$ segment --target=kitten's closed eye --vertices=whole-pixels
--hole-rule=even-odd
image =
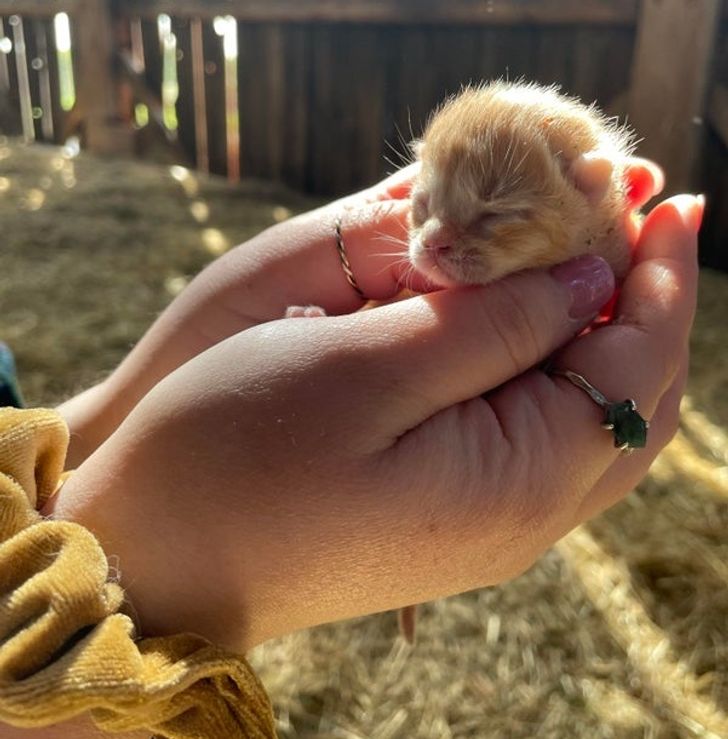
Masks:
[[[482,212],[471,224],[470,229],[482,235],[488,235],[494,226],[498,224],[513,223],[524,221],[528,219],[528,211],[524,209],[501,211],[488,209]]]

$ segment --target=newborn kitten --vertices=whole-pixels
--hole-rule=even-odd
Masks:
[[[423,166],[412,188],[409,233],[409,258],[414,268],[440,287],[487,283],[526,268],[548,267],[582,254],[599,254],[609,263],[618,279],[626,275],[631,259],[626,227],[629,209],[623,176],[626,161],[634,146],[631,132],[605,116],[598,109],[536,84],[497,82],[467,88],[443,104],[430,118],[422,140],[412,146]],[[415,640],[416,606],[400,608],[400,631],[409,643]],[[287,317],[322,316],[326,313],[318,306],[291,306],[286,312]]]
[[[597,110],[559,93],[554,87],[500,81],[465,89],[434,113],[420,142],[413,145],[423,167],[413,186],[408,255],[414,267],[436,285],[484,284],[525,268],[548,267],[582,254],[598,254],[607,260],[618,278],[624,276],[631,260],[626,230],[627,202],[623,177],[625,162],[633,147],[633,135]]]

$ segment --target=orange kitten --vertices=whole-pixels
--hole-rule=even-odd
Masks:
[[[524,268],[549,267],[577,255],[591,253],[605,257],[619,278],[625,274],[631,260],[626,230],[627,207],[623,173],[626,160],[632,150],[632,134],[596,109],[559,93],[556,88],[500,81],[467,89],[444,103],[433,115],[415,151],[422,162],[422,170],[413,186],[409,254],[412,264],[432,282],[445,287],[460,284],[483,284]]]

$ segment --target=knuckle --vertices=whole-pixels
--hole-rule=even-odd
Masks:
[[[536,324],[536,316],[532,310],[525,305],[521,295],[504,281],[489,290],[487,299],[482,303],[482,312],[489,328],[511,360],[518,375],[530,366],[542,355],[543,347],[542,333]]]
[[[655,333],[653,327],[637,324],[633,324],[628,328],[635,332],[633,345],[639,347],[640,353],[644,356],[650,371],[650,383],[656,396],[661,396],[671,385],[682,364],[685,350],[683,342],[676,342],[669,337],[663,336]]]
[[[518,396],[509,398],[507,416],[503,414],[502,427],[510,442],[510,462],[501,482],[504,490],[509,491],[508,517],[511,525],[536,546],[550,543],[554,532],[572,513],[580,497],[574,493],[583,487],[582,482],[576,479],[561,465],[555,464],[558,454],[554,441],[557,437],[548,421],[554,414],[550,381],[541,373],[533,370],[519,378]]]

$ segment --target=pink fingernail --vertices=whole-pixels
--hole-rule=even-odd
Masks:
[[[706,203],[706,199],[704,194],[700,194],[696,196],[696,204],[694,208],[693,214],[695,226],[695,231],[698,232],[702,224],[705,208]]]
[[[600,257],[591,255],[584,255],[561,264],[551,269],[551,275],[558,281],[568,286],[571,293],[572,300],[569,312],[570,317],[576,319],[586,319],[596,314],[601,307],[605,305],[612,295],[615,287],[615,280],[613,272],[605,260]]]

